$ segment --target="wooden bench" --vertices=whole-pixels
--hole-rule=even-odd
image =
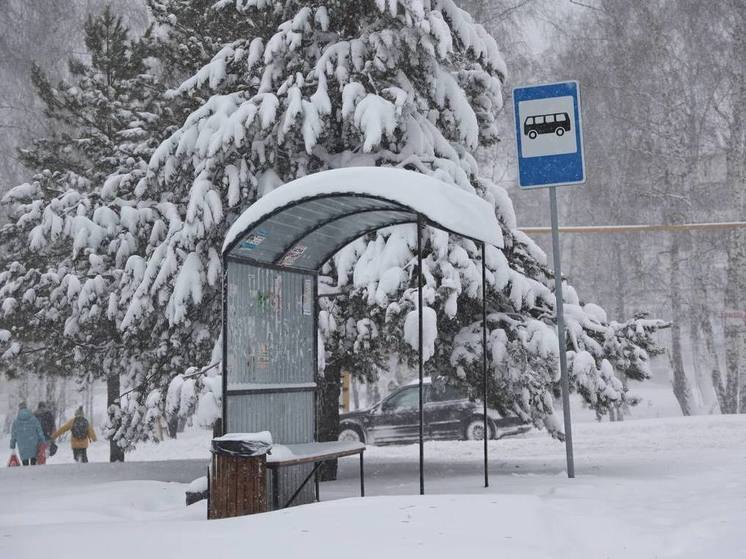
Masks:
[[[289,507],[313,476],[315,483],[316,500],[320,501],[318,471],[321,465],[325,461],[343,457],[359,455],[360,465],[360,496],[365,497],[364,474],[364,463],[363,454],[366,446],[361,442],[343,441],[334,441],[332,442],[319,442],[285,445],[274,445],[266,458],[266,468],[272,471],[272,509],[276,510]],[[279,500],[280,490],[277,472],[280,468],[310,463],[314,463],[314,468],[295,491],[290,499],[281,508]]]

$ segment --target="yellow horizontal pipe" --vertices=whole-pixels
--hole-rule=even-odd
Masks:
[[[723,230],[746,227],[746,222],[723,222],[719,223],[699,223],[677,224],[637,225],[597,226],[563,226],[559,227],[560,233],[627,233],[650,232],[669,232],[686,231],[709,230]],[[551,228],[547,227],[524,227],[519,230],[530,235],[551,234]]]

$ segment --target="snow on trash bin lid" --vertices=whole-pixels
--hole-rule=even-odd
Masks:
[[[191,482],[186,489],[186,493],[200,493],[204,492],[208,490],[208,480],[207,476],[203,476],[196,479]]]
[[[212,440],[212,452],[218,454],[247,457],[263,455],[267,453],[272,447],[273,443],[271,434],[268,430],[255,433],[229,433]]]

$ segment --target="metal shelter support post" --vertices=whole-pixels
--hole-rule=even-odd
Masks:
[[[313,281],[313,305],[312,309],[313,315],[313,330],[312,334],[314,342],[313,347],[314,371],[314,380],[317,384],[317,388],[315,389],[313,394],[314,426],[313,430],[314,434],[314,440],[318,443],[320,438],[319,411],[320,403],[318,382],[319,376],[319,359],[318,346],[319,328],[318,324],[320,311],[318,292],[318,272]],[[316,494],[317,502],[319,499],[319,472],[317,468],[316,477]]]
[[[222,325],[221,369],[222,381],[221,385],[222,397],[222,406],[221,415],[222,431],[221,435],[228,432],[227,413],[227,369],[228,347],[227,329],[228,289],[228,259],[225,253],[221,256],[222,266],[221,272],[222,282],[221,288],[222,292],[221,319]]]
[[[562,395],[566,450],[567,472],[568,478],[575,478],[572,438],[569,393],[569,380],[567,367],[563,300],[559,235],[556,187],[549,187],[553,255],[555,279],[556,312],[557,322],[557,332],[559,344],[559,349]]]
[[[423,351],[423,306],[422,288],[424,277],[422,270],[422,231],[424,227],[424,221],[422,215],[417,213],[417,260],[418,264],[417,281],[418,309],[418,359],[419,381],[419,469],[420,495],[424,495],[425,491],[424,486],[424,426],[423,385],[424,377],[423,372],[424,368]]]
[[[489,430],[487,408],[488,374],[487,345],[486,295],[486,279],[485,256],[485,243],[482,241],[481,246],[482,272],[482,340],[483,358],[482,362],[483,374],[483,410],[484,432],[483,438],[484,440],[484,484],[485,488],[489,487],[488,468],[488,448]]]

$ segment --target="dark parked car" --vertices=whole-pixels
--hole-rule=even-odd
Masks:
[[[369,409],[340,415],[340,429],[339,440],[363,441],[367,444],[413,443],[419,439],[419,400],[418,383],[403,386]],[[484,440],[483,409],[481,401],[470,401],[458,388],[451,386],[437,388],[428,380],[424,386],[424,424],[425,438],[429,440]],[[515,417],[502,417],[497,411],[488,409],[489,439],[496,439],[523,433],[530,429],[530,425]]]

